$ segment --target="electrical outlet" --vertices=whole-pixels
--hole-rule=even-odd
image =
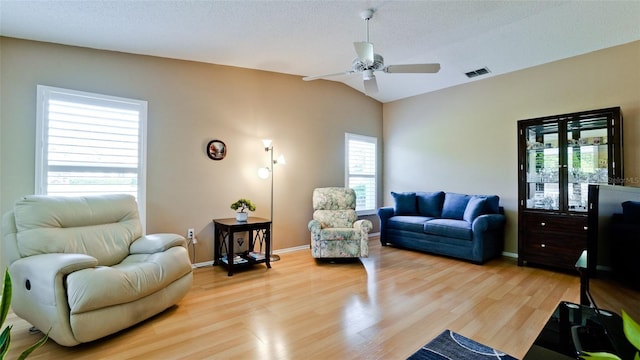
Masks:
[[[193,228],[189,228],[187,231],[187,237],[189,240],[193,240],[194,238],[194,230]]]

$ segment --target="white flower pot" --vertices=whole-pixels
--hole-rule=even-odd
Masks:
[[[246,222],[248,218],[248,213],[244,212],[237,212],[236,215],[236,220],[239,222]]]

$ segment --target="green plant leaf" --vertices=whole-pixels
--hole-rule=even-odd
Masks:
[[[37,342],[21,353],[19,357],[18,356],[18,360],[23,360],[27,358],[32,352],[44,344],[48,339],[48,333],[44,336]]]
[[[3,331],[1,335],[0,336],[0,359],[4,359],[6,355],[9,350],[11,339],[10,333],[12,326],[7,326]]]
[[[625,335],[628,340],[636,349],[640,350],[640,325],[635,321],[623,310],[622,311],[623,327]],[[639,356],[636,354],[636,358]]]
[[[5,273],[2,291],[2,296],[0,300],[0,324],[4,324],[5,321],[10,308],[12,293],[12,284],[10,275],[7,269]]]
[[[589,352],[583,351],[580,355],[579,357],[583,359],[596,360],[612,360],[610,359],[618,360],[622,360],[621,358],[614,354],[603,352]]]

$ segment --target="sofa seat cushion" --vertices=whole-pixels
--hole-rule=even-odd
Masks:
[[[356,240],[360,240],[361,236],[361,232],[354,228],[348,228],[326,228],[320,230],[320,239],[328,241],[335,241]]]
[[[402,230],[420,233],[422,233],[424,229],[424,222],[434,219],[433,217],[413,216],[394,216],[388,219],[387,226],[390,229]]]
[[[424,233],[435,235],[465,240],[471,240],[473,236],[472,227],[471,223],[463,220],[441,219],[434,219],[424,223]]]
[[[128,303],[152,294],[162,289],[191,271],[190,263],[183,261],[186,251],[185,247],[174,247],[162,253],[129,255],[119,264],[110,267],[100,266],[76,271],[69,274],[66,282],[68,297],[68,302],[71,314],[76,314],[120,304]]]

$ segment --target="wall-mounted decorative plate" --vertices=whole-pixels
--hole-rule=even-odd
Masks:
[[[219,140],[213,140],[208,143],[206,150],[208,157],[213,160],[223,160],[227,153],[227,149],[226,145],[223,141]]]

